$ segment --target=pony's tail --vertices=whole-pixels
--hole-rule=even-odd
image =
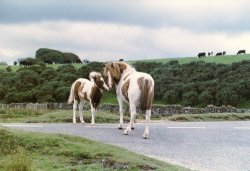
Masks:
[[[68,104],[74,103],[73,102],[75,98],[75,92],[74,91],[75,85],[74,83],[71,87],[70,93],[68,101]]]
[[[139,106],[142,111],[144,111],[150,109],[151,109],[154,97],[154,85],[152,81],[148,79],[144,79],[142,84],[141,87],[142,88],[141,91],[140,102],[140,106]]]

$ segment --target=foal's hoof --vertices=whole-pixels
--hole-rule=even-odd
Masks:
[[[122,127],[118,127],[118,129],[122,130],[123,128]]]
[[[130,128],[133,130],[136,128],[134,127]]]

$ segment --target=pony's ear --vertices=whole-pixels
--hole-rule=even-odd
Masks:
[[[107,64],[103,63],[103,68],[106,67]]]

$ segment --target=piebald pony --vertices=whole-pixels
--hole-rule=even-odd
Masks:
[[[76,123],[76,115],[77,105],[79,108],[79,110],[80,122],[84,124],[85,123],[83,117],[83,112],[82,112],[84,101],[88,101],[90,103],[92,116],[91,123],[93,126],[95,123],[95,115],[96,109],[100,102],[103,93],[103,89],[108,91],[109,89],[105,83],[100,73],[95,72],[91,72],[89,75],[90,80],[82,78],[77,79],[72,85],[71,87],[70,94],[68,101],[69,104],[73,102],[74,102],[73,107],[73,123]],[[79,107],[78,104],[78,102],[79,103]]]
[[[128,64],[124,62],[113,62],[111,63],[104,64],[104,74],[107,78],[107,84],[110,90],[114,84],[116,87],[117,98],[119,105],[120,121],[118,127],[120,129],[122,129],[123,119],[124,108],[123,107],[123,102],[128,102],[130,110],[131,117],[130,122],[124,132],[125,135],[128,135],[130,131],[134,128],[134,120],[136,116],[136,106],[140,105],[139,106],[142,111],[146,111],[146,127],[143,136],[146,140],[149,136],[149,123],[150,121],[152,104],[154,96],[154,81],[152,77],[148,74],[140,72],[138,72]]]

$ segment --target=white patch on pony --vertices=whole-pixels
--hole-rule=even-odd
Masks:
[[[110,72],[109,70],[107,74],[108,76],[108,86],[110,90],[112,87],[112,81]]]

